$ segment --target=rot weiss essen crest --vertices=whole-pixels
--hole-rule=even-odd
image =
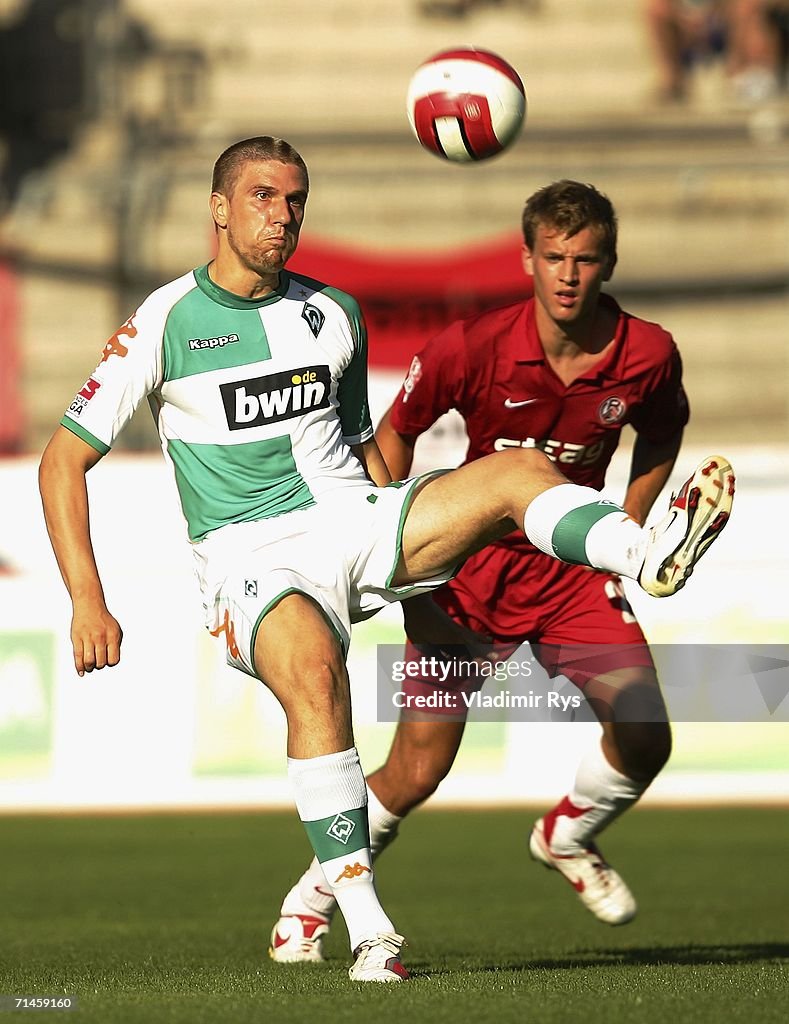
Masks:
[[[599,407],[598,414],[600,421],[604,424],[612,424],[620,422],[624,417],[627,407],[625,401],[617,396],[610,396],[603,401]]]

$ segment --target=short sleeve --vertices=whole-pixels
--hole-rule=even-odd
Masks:
[[[339,406],[339,415],[344,439],[350,445],[366,442],[372,438],[373,432],[369,407],[368,388],[368,357],[367,331],[362,313],[355,301],[351,307],[346,309],[353,337],[354,347],[352,356],[339,381],[337,394]]]
[[[682,362],[678,349],[672,340],[670,354],[666,360],[649,375],[642,389],[643,400],[634,411],[630,421],[634,429],[648,440],[658,443],[669,439],[686,425],[690,416],[689,404],[682,380]]]
[[[394,402],[391,412],[391,424],[397,432],[404,435],[419,435],[431,427],[444,413],[460,405],[465,384],[466,364],[463,323],[458,320],[428,342],[412,360],[408,373]]]
[[[63,416],[61,423],[103,454],[108,452],[138,407],[162,381],[162,340],[164,329],[162,318],[155,305],[147,300],[105,343],[98,365],[76,395]]]

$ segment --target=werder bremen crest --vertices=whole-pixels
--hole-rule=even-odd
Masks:
[[[325,317],[322,311],[310,303],[305,303],[301,316],[308,324],[315,338],[317,338],[325,321]]]
[[[345,815],[338,813],[327,830],[326,834],[346,845],[348,842],[352,833],[355,829],[355,823]]]

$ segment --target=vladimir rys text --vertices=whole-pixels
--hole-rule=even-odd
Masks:
[[[532,661],[495,661],[483,659],[454,659],[450,661],[431,656],[423,656],[406,661],[393,661],[391,668],[391,681],[395,684],[410,683],[410,688],[396,690],[391,697],[392,705],[397,708],[449,710],[510,708],[571,710],[579,708],[583,698],[578,694],[563,694],[556,692],[513,692],[503,689],[493,694],[483,694],[478,687],[486,680],[491,679],[501,683],[529,678],[534,674]],[[447,688],[456,679],[464,679],[465,685],[455,689]],[[415,692],[417,685],[421,692]]]

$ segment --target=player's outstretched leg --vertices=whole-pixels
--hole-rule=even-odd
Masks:
[[[405,522],[401,559],[392,584],[399,586],[431,578],[519,525],[537,549],[565,562],[590,566],[637,580],[646,593],[663,598],[677,592],[691,575],[696,564],[727,524],[733,500],[735,476],[727,460],[717,455],[704,459],[671,503],[668,515],[653,528],[642,528],[615,502],[601,497],[593,488],[569,483],[543,454],[533,449],[511,449],[476,460],[427,483],[416,495]]]
[[[650,595],[658,597],[670,596],[682,588],[698,562],[728,522],[732,506],[735,480],[731,465],[722,456],[711,456],[702,461],[671,502],[667,515],[653,528],[640,528],[616,503],[596,497],[589,500],[589,489],[572,484],[548,488],[532,500],[525,513],[524,531],[539,549],[569,563],[585,564],[633,579]]]
[[[730,516],[735,488],[735,478],[730,462],[721,456],[710,456],[701,463],[672,499],[666,516],[650,530],[643,566],[638,578],[639,585],[648,593],[657,597],[669,596],[680,590],[691,575],[697,562],[723,530]]]

